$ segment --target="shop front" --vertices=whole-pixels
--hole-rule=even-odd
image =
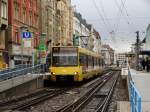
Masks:
[[[10,67],[15,67],[16,65],[23,64],[32,64],[32,49],[24,49],[26,48],[21,49],[21,46],[13,45],[11,49],[9,50],[11,51],[10,54],[10,58],[9,63]]]

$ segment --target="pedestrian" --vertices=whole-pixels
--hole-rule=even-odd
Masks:
[[[119,61],[117,59],[117,67],[119,67]]]
[[[145,59],[142,59],[141,63],[143,71],[144,70],[145,70],[146,63]]]
[[[127,60],[124,61],[124,66],[127,67]]]
[[[146,59],[146,69],[148,73],[150,70],[150,61],[148,57]]]

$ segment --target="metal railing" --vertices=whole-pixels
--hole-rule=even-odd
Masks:
[[[130,70],[130,67],[128,67],[128,74],[129,86],[130,92],[129,90],[130,96],[130,100],[131,108],[131,112],[142,112],[142,109],[141,104],[142,106],[141,99],[142,99],[141,95],[138,90],[134,84],[134,82],[133,82]]]
[[[16,65],[16,66],[12,68],[8,67],[10,68],[1,69],[0,71],[0,75],[5,73],[17,70],[24,68],[31,67],[33,65],[22,64],[18,64],[20,65]]]
[[[0,73],[0,81],[2,81],[13,78],[18,76],[25,75],[30,73],[35,74],[45,72],[45,65],[44,64],[40,64],[38,65],[33,66],[35,67],[29,66],[30,67],[25,66],[27,67],[24,66],[20,67],[16,69],[16,68],[3,72]]]

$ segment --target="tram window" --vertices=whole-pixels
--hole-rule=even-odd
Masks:
[[[99,58],[99,66],[101,66],[101,60]]]
[[[102,59],[102,66],[106,65],[105,64],[104,59]]]
[[[89,65],[88,60],[88,56],[86,54],[86,66],[88,69],[88,63]]]
[[[94,60],[94,66],[97,66],[97,57],[95,57]]]
[[[86,55],[81,53],[80,53],[79,57],[80,55],[79,60],[81,66],[86,66],[87,62],[86,63],[87,59],[86,61]]]
[[[102,66],[102,62],[103,63],[101,58],[100,61],[100,66]]]
[[[100,59],[97,59],[97,66],[99,66],[98,60]]]
[[[55,66],[77,66],[78,62],[77,57],[77,49],[75,48],[53,48],[52,55],[52,65]]]
[[[93,66],[92,57],[90,56],[88,56],[88,66]]]
[[[97,66],[97,58],[95,58],[95,66]]]
[[[91,64],[90,59],[90,56],[88,56],[88,68]]]
[[[92,66],[94,67],[95,64],[94,61],[95,60],[93,56],[92,59]]]

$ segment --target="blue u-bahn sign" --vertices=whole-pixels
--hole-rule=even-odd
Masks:
[[[31,32],[22,32],[22,38],[32,38],[32,36]]]

